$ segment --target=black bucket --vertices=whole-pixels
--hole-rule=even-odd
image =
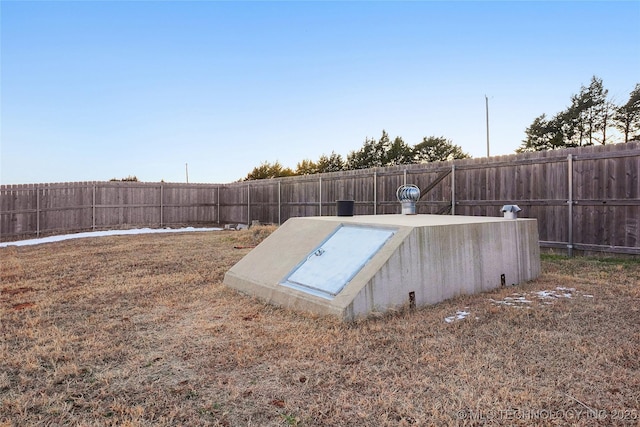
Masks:
[[[353,216],[354,214],[354,200],[337,200],[336,202],[337,212],[337,216]]]

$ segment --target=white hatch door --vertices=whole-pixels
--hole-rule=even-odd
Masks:
[[[307,256],[284,280],[281,284],[290,287],[330,299],[336,296],[344,287],[378,251],[396,231],[389,229],[342,225],[318,247]]]

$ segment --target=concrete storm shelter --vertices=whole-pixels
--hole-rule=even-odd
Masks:
[[[224,283],[228,286],[285,308],[322,314],[334,315],[347,321],[406,305],[421,306],[432,304],[463,294],[473,294],[506,285],[518,284],[538,277],[540,270],[537,221],[533,219],[513,219],[447,215],[369,215],[365,216],[328,216],[291,218],[249,253],[226,273]]]

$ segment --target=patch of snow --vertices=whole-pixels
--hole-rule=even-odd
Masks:
[[[466,318],[466,317],[470,315],[470,312],[464,311],[457,311],[455,315],[447,317],[444,319],[446,323],[450,323],[455,321],[456,320],[462,320]]]
[[[583,297],[588,298],[592,298],[595,296],[588,294],[583,294]]]
[[[566,298],[571,298],[574,291],[575,293],[576,289],[575,288],[557,287],[556,286],[556,290],[563,292],[562,296]]]
[[[522,294],[514,293],[514,296],[506,297],[502,300],[498,300],[490,299],[493,303],[501,305],[520,307],[527,304],[531,304],[532,302],[531,300],[527,299],[526,294]]]
[[[120,235],[150,234],[155,233],[195,232],[214,231],[222,230],[219,228],[202,228],[186,227],[184,228],[178,228],[174,229],[170,228],[153,229],[149,228],[122,230],[113,230],[89,232],[85,232],[72,234],[52,236],[41,238],[24,240],[9,242],[4,242],[0,243],[0,247],[15,246],[24,246],[63,241],[71,239],[109,236]]]
[[[573,293],[577,289],[573,288],[558,287],[554,290],[545,290],[536,292],[539,298],[544,299],[572,298]]]
[[[557,298],[557,294],[553,291],[544,290],[542,291],[535,292],[535,293],[540,299],[544,299]]]
[[[557,287],[553,290],[542,290],[529,293],[529,295],[536,296],[541,303],[547,305],[553,304],[555,300],[563,298],[572,298],[576,293],[576,288]],[[526,304],[531,304],[535,302],[528,298],[527,297],[527,293],[522,294],[514,293],[512,295],[501,300],[489,299],[495,304],[520,308],[524,307],[529,308],[531,307]],[[594,295],[582,295],[591,299]]]

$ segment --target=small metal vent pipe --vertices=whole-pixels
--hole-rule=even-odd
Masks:
[[[504,205],[501,210],[504,214],[504,218],[509,219],[517,219],[517,213],[521,211],[521,208],[518,207],[518,205]]]
[[[416,203],[420,197],[420,189],[415,185],[403,185],[398,188],[396,192],[396,196],[402,207],[401,212],[404,215],[416,215]]]

